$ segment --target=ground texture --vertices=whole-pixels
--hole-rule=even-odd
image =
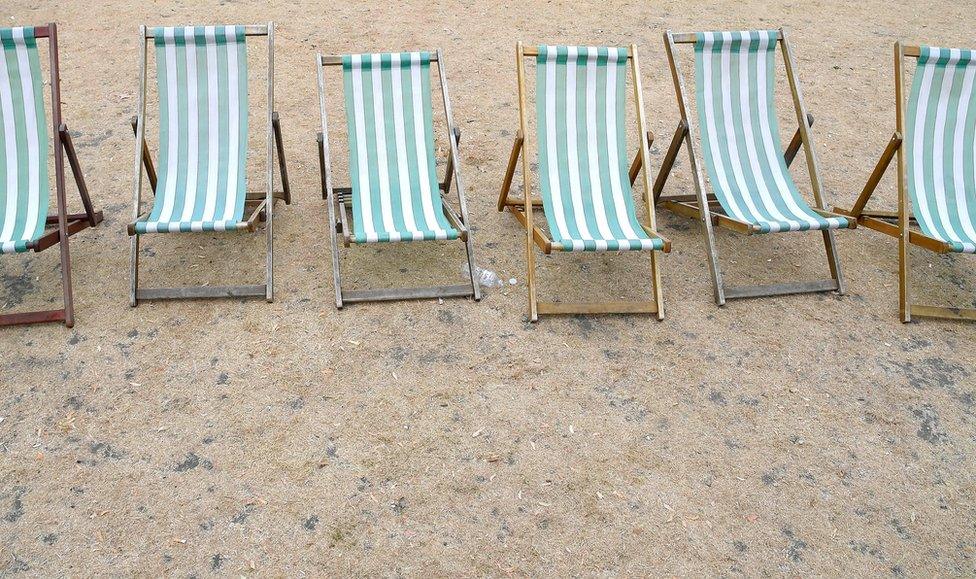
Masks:
[[[935,10],[907,1],[536,2],[399,2],[395,8],[358,2],[66,2],[5,0],[2,24],[60,23],[64,111],[105,224],[72,238],[78,325],[5,329],[0,338],[0,574],[98,575],[524,575],[971,575],[976,573],[976,403],[976,326],[928,320],[898,324],[895,240],[864,230],[837,233],[850,292],[713,305],[700,231],[695,222],[664,212],[657,223],[676,249],[662,261],[667,320],[632,317],[562,318],[527,324],[523,229],[493,207],[517,122],[513,42],[638,45],[649,126],[658,136],[650,163],[656,173],[677,115],[661,32],[790,26],[830,202],[850,206],[894,128],[892,44],[897,39],[951,46],[972,44],[972,12],[967,3],[943,3]],[[276,105],[281,114],[295,203],[276,212],[276,300],[128,304],[128,240],[123,229],[131,213],[133,139],[127,123],[136,108],[139,24],[258,23],[276,20]],[[326,220],[315,151],[319,119],[313,54],[425,48],[444,48],[455,114],[463,133],[463,164],[479,264],[518,284],[486,290],[484,299],[334,307]],[[260,282],[263,272],[263,235],[152,237],[143,246],[145,284]],[[542,298],[637,297],[650,291],[647,255],[538,257]],[[732,283],[826,276],[823,245],[815,234],[744,237],[719,232],[723,266]],[[351,286],[462,280],[460,243],[343,250],[343,267]],[[59,300],[57,251],[4,259],[0,265],[4,310],[54,306]],[[913,250],[915,293],[922,302],[973,306],[976,287],[972,258],[943,256]],[[328,78],[336,182],[348,179],[339,77]],[[263,126],[258,108],[251,136],[252,189],[263,184]],[[262,107],[262,47],[251,52],[253,105]],[[784,131],[796,127],[783,82],[777,88]],[[668,192],[692,192],[685,156]],[[895,201],[891,176],[879,188],[878,206]],[[802,156],[794,176],[808,184]]]

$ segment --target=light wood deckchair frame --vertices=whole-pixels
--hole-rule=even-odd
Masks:
[[[836,212],[856,219],[862,225],[898,239],[899,269],[899,309],[901,322],[910,322],[913,314],[917,316],[959,320],[976,320],[976,309],[958,308],[916,304],[910,303],[909,245],[915,245],[939,254],[952,253],[951,244],[909,228],[912,222],[917,222],[911,212],[907,189],[907,162],[903,142],[905,130],[907,98],[904,61],[906,57],[918,58],[921,54],[921,47],[917,45],[905,45],[898,41],[894,46],[896,121],[896,129],[853,207],[849,210],[834,208]],[[897,153],[897,172],[898,208],[896,212],[867,210],[866,206]]]
[[[520,127],[516,134],[497,204],[498,211],[509,210],[526,231],[526,251],[528,298],[529,306],[528,317],[531,322],[537,322],[540,315],[588,314],[655,314],[658,320],[664,320],[664,305],[657,251],[650,251],[653,299],[649,301],[627,301],[575,303],[538,301],[533,244],[548,256],[554,249],[551,239],[533,220],[534,210],[544,211],[542,197],[532,196],[527,121],[527,100],[524,59],[538,56],[538,47],[525,47],[520,40],[516,46],[516,53]],[[629,171],[631,186],[635,183],[642,166],[646,167],[653,135],[646,127],[636,44],[630,44],[628,58],[631,71],[640,145],[637,156]],[[669,240],[657,233],[654,204],[646,203],[648,225],[640,224],[649,237],[661,239],[664,243],[663,252],[670,253],[671,245]],[[510,199],[509,195],[519,161],[522,165],[523,195],[522,199]],[[651,188],[649,171],[645,170],[643,176],[645,191]]]
[[[267,36],[268,48],[267,94],[267,185],[265,191],[246,192],[245,208],[250,211],[246,227],[228,232],[255,232],[258,221],[265,221],[267,254],[266,261],[266,280],[264,284],[252,285],[167,287],[163,288],[140,288],[138,281],[139,251],[140,234],[135,231],[135,223],[148,218],[149,213],[142,213],[141,204],[142,179],[144,169],[152,191],[156,193],[156,173],[145,137],[145,123],[147,80],[147,54],[150,40],[155,40],[153,29],[144,25],[140,26],[140,40],[142,47],[140,62],[140,86],[137,116],[131,121],[135,137],[134,183],[132,220],[126,229],[130,237],[130,306],[135,307],[139,300],[264,297],[268,303],[273,302],[273,210],[276,201],[280,199],[290,206],[291,198],[278,113],[274,109],[274,22],[263,25],[245,25],[245,36]],[[274,191],[274,158],[276,152],[283,190]],[[202,233],[220,233],[208,231]]]
[[[38,252],[60,243],[60,256],[63,299],[63,307],[59,309],[7,314],[0,315],[0,326],[56,322],[63,322],[67,328],[74,325],[73,297],[71,282],[71,266],[68,242],[70,236],[89,227],[94,227],[103,220],[103,213],[94,209],[68,128],[62,120],[57,26],[54,22],[34,28],[34,38],[49,38],[49,52],[54,155],[57,213],[46,217],[46,226],[57,226],[37,239],[27,244],[28,249]],[[84,213],[71,214],[67,213],[65,185],[64,156],[67,157],[84,209]]]
[[[445,285],[409,288],[390,288],[355,290],[342,290],[338,234],[342,233],[342,244],[347,248],[353,245],[350,225],[351,217],[351,206],[346,206],[351,199],[352,191],[351,187],[334,187],[332,183],[330,149],[328,141],[328,121],[325,96],[325,67],[342,67],[342,55],[318,55],[316,59],[317,67],[321,121],[321,131],[317,135],[322,195],[327,201],[332,257],[332,266],[336,308],[341,309],[348,303],[463,297],[470,297],[480,302],[481,294],[474,257],[474,249],[460,168],[459,146],[460,142],[460,131],[454,124],[442,50],[430,50],[430,60],[437,63],[450,145],[444,181],[438,184],[444,213],[451,226],[459,231],[458,239],[464,243],[470,279],[470,284]],[[458,211],[451,207],[446,197],[450,191],[453,182],[456,186],[458,198]]]
[[[681,118],[653,188],[655,203],[680,215],[701,220],[704,226],[706,251],[712,279],[715,302],[721,306],[729,299],[761,297],[803,293],[836,291],[843,296],[845,285],[832,229],[821,230],[831,277],[826,280],[732,287],[724,285],[713,228],[717,226],[748,235],[759,233],[759,228],[753,224],[740,221],[723,213],[716,196],[707,193],[695,141],[696,124],[689,113],[683,76],[675,54],[677,44],[694,44],[697,39],[696,33],[674,33],[669,30],[663,35]],[[811,208],[823,217],[844,217],[827,210],[817,156],[810,135],[813,117],[807,113],[795,70],[795,62],[785,28],[779,28],[777,38],[784,58],[785,68],[799,127],[784,155],[788,167],[802,146],[810,176],[815,205]],[[662,191],[682,145],[687,146],[696,195],[661,196]]]

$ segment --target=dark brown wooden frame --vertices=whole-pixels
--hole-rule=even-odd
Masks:
[[[439,184],[444,214],[453,227],[459,231],[459,238],[465,245],[470,284],[433,286],[412,288],[391,288],[356,290],[343,290],[341,283],[339,245],[338,235],[342,233],[342,245],[347,248],[353,245],[349,225],[351,208],[345,204],[352,192],[351,187],[334,187],[332,183],[330,151],[328,140],[328,121],[325,96],[325,66],[342,66],[342,57],[338,55],[318,55],[316,59],[322,129],[317,135],[317,141],[323,199],[327,200],[332,257],[332,266],[336,308],[341,310],[346,303],[462,297],[471,297],[480,302],[481,294],[474,257],[473,243],[460,169],[460,131],[454,124],[447,83],[443,55],[440,49],[431,50],[431,61],[437,62],[439,78],[450,144],[444,181]],[[452,188],[452,182],[456,185],[458,200],[458,211],[453,210],[446,197]]]
[[[899,239],[899,313],[902,322],[910,322],[913,314],[917,316],[959,320],[976,320],[976,309],[945,307],[910,303],[909,254],[908,249],[909,243],[940,254],[953,253],[948,243],[909,228],[912,222],[917,223],[909,208],[910,200],[907,193],[907,163],[902,145],[905,133],[906,97],[904,58],[909,57],[919,58],[921,49],[919,45],[904,45],[899,41],[894,44],[896,119],[896,129],[853,207],[849,210],[834,208],[837,213],[855,218],[861,225]],[[865,210],[867,204],[897,153],[897,165],[898,212]]]
[[[534,224],[533,210],[544,211],[542,198],[531,194],[531,184],[527,139],[527,102],[524,58],[538,56],[537,47],[525,47],[522,42],[517,42],[516,53],[520,128],[517,132],[501,188],[497,205],[498,211],[509,210],[526,231],[526,247],[528,298],[529,303],[528,318],[531,322],[537,322],[540,315],[593,314],[656,314],[658,320],[664,320],[663,296],[657,250],[650,251],[653,301],[633,301],[570,303],[541,302],[537,301],[533,244],[548,255],[559,248],[554,247],[545,230]],[[641,139],[636,158],[629,171],[630,184],[634,184],[649,155],[649,148],[654,138],[652,132],[646,129],[641,82],[636,45],[631,43],[628,56],[633,80],[634,101],[637,112],[638,134],[647,136]],[[640,224],[649,237],[661,239],[664,243],[663,252],[668,253],[671,249],[671,242],[657,232],[654,205],[646,202],[648,224]],[[519,160],[523,168],[523,199],[508,199]],[[645,191],[650,189],[649,171],[643,171]]]
[[[246,221],[247,226],[232,232],[255,232],[259,221],[265,223],[267,243],[266,284],[223,286],[198,286],[163,288],[138,288],[138,260],[140,235],[135,232],[135,223],[149,216],[141,213],[141,196],[143,167],[154,195],[156,188],[156,173],[145,137],[145,121],[147,78],[147,55],[149,40],[154,38],[152,30],[144,25],[140,26],[140,41],[142,45],[140,64],[140,87],[137,116],[131,121],[136,138],[135,155],[135,172],[132,222],[128,223],[127,231],[131,238],[130,249],[130,306],[135,307],[139,300],[264,297],[268,303],[273,302],[273,212],[276,201],[280,199],[290,206],[291,196],[278,113],[274,109],[274,22],[263,25],[245,25],[245,36],[264,36],[268,38],[267,171],[267,187],[265,191],[247,192],[245,208],[251,212]],[[276,152],[283,190],[274,191],[274,158]]]
[[[55,165],[57,214],[46,216],[46,225],[56,225],[55,229],[48,231],[36,240],[27,244],[30,250],[38,252],[60,243],[60,254],[63,295],[63,308],[57,309],[0,315],[0,326],[63,321],[68,328],[74,325],[73,297],[71,283],[71,267],[68,242],[70,236],[89,227],[94,227],[103,220],[103,212],[94,210],[76,153],[66,124],[62,122],[57,25],[51,22],[47,26],[34,27],[35,38],[48,38],[49,44],[53,137]],[[64,155],[67,158],[83,204],[84,213],[71,214],[67,213],[64,166]]]
[[[762,297],[803,293],[836,291],[843,296],[845,285],[832,229],[822,231],[831,278],[826,280],[733,287],[726,286],[723,282],[713,228],[717,226],[748,235],[759,232],[752,224],[740,221],[724,214],[715,196],[706,192],[706,185],[698,158],[695,141],[695,124],[689,114],[685,96],[684,79],[675,55],[677,44],[693,44],[697,38],[696,33],[673,33],[669,30],[664,33],[664,40],[681,117],[654,186],[654,202],[680,215],[700,220],[704,226],[706,249],[713,284],[714,300],[721,307],[728,299]],[[799,127],[784,155],[788,167],[802,146],[804,150],[815,202],[813,210],[826,217],[845,217],[825,210],[826,202],[821,180],[818,160],[809,134],[814,118],[807,113],[795,71],[796,67],[785,28],[779,28],[777,40],[781,48]],[[682,145],[687,146],[696,193],[691,195],[662,196],[662,191]],[[848,220],[852,229],[856,226],[856,222]]]

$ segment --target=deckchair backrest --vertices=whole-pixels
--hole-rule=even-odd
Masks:
[[[976,241],[976,91],[973,86],[976,75],[976,55],[975,51],[922,46],[920,52],[907,111],[906,126],[908,185],[915,216],[921,229],[928,235],[950,242],[956,251],[976,252],[972,239]]]
[[[435,168],[433,113],[431,96],[430,53],[426,52],[343,55],[342,61],[346,118],[348,131],[355,239],[360,242],[441,239],[456,236],[444,214]]]
[[[150,222],[174,223],[182,230],[197,230],[204,224],[214,224],[214,230],[228,227],[242,219],[246,195],[246,170],[248,115],[247,57],[245,26],[207,26],[203,27],[160,27],[153,30],[157,70],[157,82],[160,106],[159,151],[160,177]]]
[[[697,33],[695,45],[696,71],[696,101],[701,133],[703,155],[713,190],[728,215],[740,221],[763,224],[763,231],[800,230],[818,226],[822,220],[801,197],[785,163],[774,100],[775,76],[775,61],[779,32],[775,30]]]
[[[586,250],[608,249],[605,240],[632,240],[639,248],[645,235],[636,222],[627,164],[626,135],[626,80],[628,57],[627,47],[543,46],[538,47],[536,100],[539,168],[541,192],[547,218],[556,238],[582,240]]]
[[[33,27],[0,28],[0,42],[2,49],[0,56],[0,253],[24,252],[29,242],[40,236],[45,226],[49,196],[48,168],[47,164],[48,146],[47,124],[42,91],[42,73],[35,35]]]

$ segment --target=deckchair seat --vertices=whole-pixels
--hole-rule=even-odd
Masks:
[[[620,47],[552,46],[538,46],[537,67],[538,98],[537,105],[539,168],[542,197],[554,249],[565,251],[663,250],[665,241],[647,235],[636,216],[627,168],[625,86],[628,49]]]
[[[342,59],[346,113],[349,135],[350,168],[352,189],[353,231],[350,239],[356,243],[441,240],[457,240],[461,233],[450,224],[444,212],[436,171],[430,78],[430,52],[399,53],[343,55]]]
[[[791,231],[820,231],[853,227],[855,222],[841,217],[825,217],[813,210],[800,194],[784,159],[774,101],[775,56],[778,34],[776,30],[734,32],[702,32],[696,34],[696,97],[704,158],[712,187],[720,204],[728,216],[753,226],[753,233],[773,233]]]
[[[925,234],[947,243],[952,251],[958,253],[976,253],[976,172],[972,150],[976,144],[976,91],[973,86],[976,75],[976,51],[922,46],[908,106],[906,143],[908,178],[908,190],[919,226]]]
[[[133,223],[136,234],[177,232],[230,231],[248,228],[243,216],[246,197],[246,168],[248,115],[247,66],[245,26],[198,26],[194,27],[160,27],[154,29],[160,109],[158,182],[152,210],[147,218]]]
[[[0,254],[27,252],[31,243],[44,234],[49,196],[48,165],[48,138],[42,88],[41,72],[37,44],[32,26],[0,29],[0,152]]]

